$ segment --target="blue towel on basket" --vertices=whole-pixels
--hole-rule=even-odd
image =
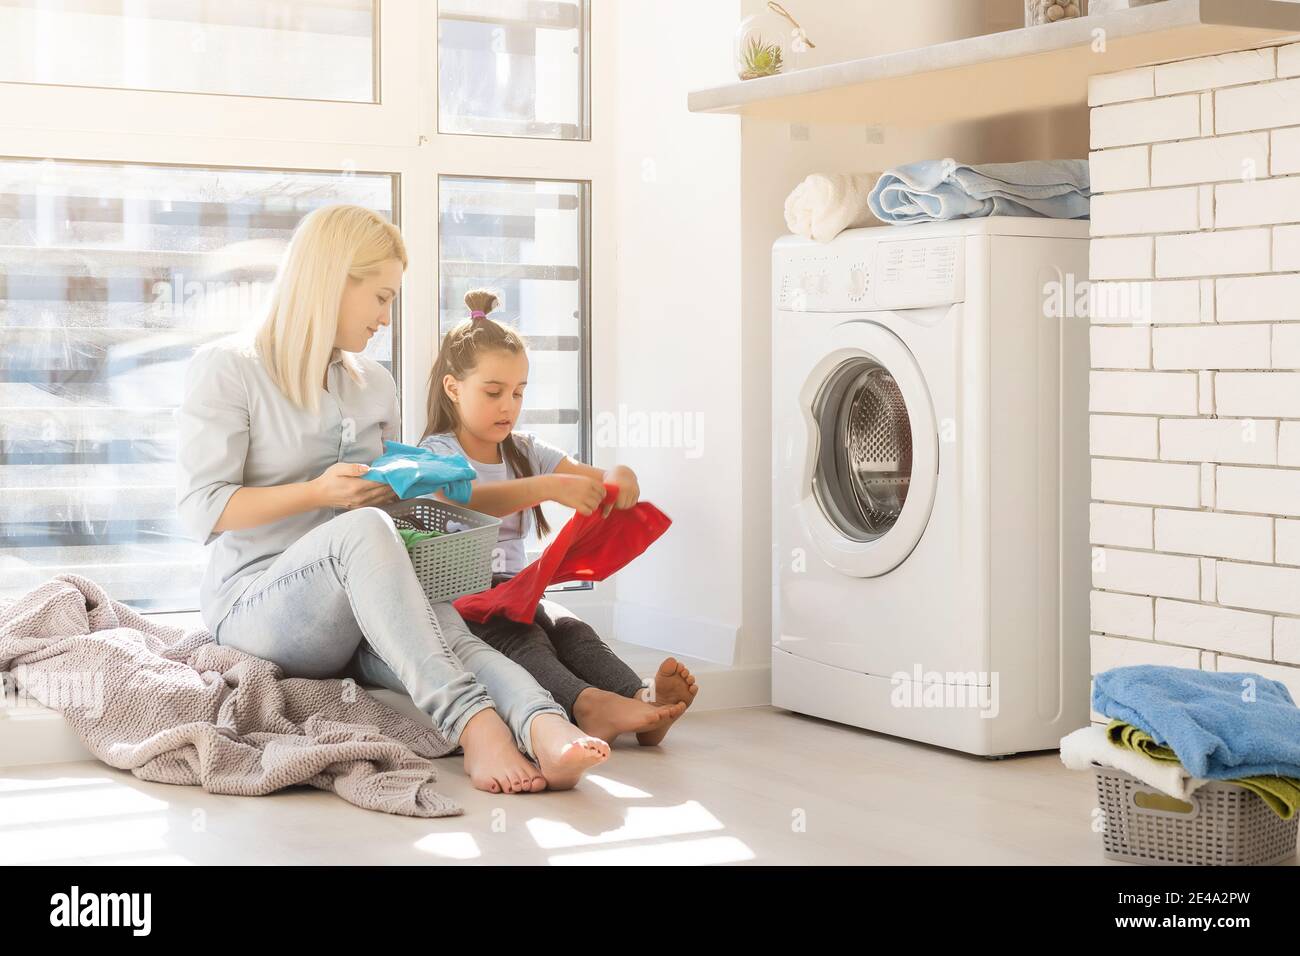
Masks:
[[[1189,774],[1208,779],[1232,779],[1257,776],[1300,777],[1300,712],[1284,684],[1249,672],[1213,672],[1167,666],[1141,665],[1110,669],[1094,676],[1092,708],[1107,717],[1120,719],[1150,734],[1158,744],[1170,746]]]
[[[911,163],[884,171],[867,198],[872,212],[885,223],[905,224],[997,215],[1075,219],[1088,217],[1090,192],[1087,160],[1054,160],[968,166],[948,158]]]
[[[362,477],[370,480],[389,484],[403,500],[440,491],[450,500],[463,504],[469,503],[471,493],[471,482],[478,474],[463,455],[437,455],[427,449],[385,439],[383,454],[370,463],[370,469]]]

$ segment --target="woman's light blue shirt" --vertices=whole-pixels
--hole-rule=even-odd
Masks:
[[[193,537],[210,547],[207,566],[200,590],[200,611],[206,626],[213,632],[227,610],[270,562],[308,531],[342,512],[333,508],[314,509],[249,529],[214,533],[214,527],[231,497],[241,486],[262,487],[309,481],[337,462],[370,463],[383,452],[383,439],[400,439],[399,406],[394,378],[384,366],[365,356],[353,353],[364,381],[353,381],[336,349],[327,372],[329,388],[320,392],[321,409],[315,414],[295,407],[273,382],[250,344],[213,343],[196,350],[187,373],[182,401],[174,414],[177,427],[176,504],[180,521]]]

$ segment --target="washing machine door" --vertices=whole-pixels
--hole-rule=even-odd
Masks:
[[[937,432],[932,402],[922,373],[913,355],[900,338],[884,326],[870,321],[847,321],[831,329],[829,348],[809,373],[799,397],[805,424],[804,491],[799,510],[809,536],[821,557],[842,574],[871,578],[890,572],[909,556],[923,535],[933,506],[938,474]]]

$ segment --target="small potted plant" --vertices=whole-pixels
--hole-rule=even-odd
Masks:
[[[738,77],[743,80],[780,74],[790,62],[790,53],[801,53],[815,46],[808,38],[799,24],[780,3],[770,0],[764,10],[742,21],[736,32],[734,42],[734,64]]]
[[[1025,26],[1033,26],[1086,15],[1086,0],[1025,0]]]

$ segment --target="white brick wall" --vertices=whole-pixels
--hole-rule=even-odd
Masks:
[[[1215,281],[1216,315],[1218,322],[1270,322],[1300,321],[1300,275],[1280,274],[1220,279]]]
[[[1276,617],[1274,621],[1274,655],[1276,660],[1287,663],[1300,664],[1300,618]]]
[[[1300,372],[1244,372],[1240,373],[1217,373],[1214,377],[1214,385],[1217,413],[1227,416],[1290,418],[1300,418]],[[1139,401],[1135,395],[1130,401]]]
[[[1131,234],[1141,230],[1153,232],[1183,232],[1200,227],[1198,188],[1194,187],[1156,190],[1144,189],[1110,195],[1098,195],[1091,203],[1091,231],[1094,236]]]
[[[1153,508],[1093,502],[1090,507],[1090,541],[1095,544],[1151,549],[1153,545]]]
[[[1198,379],[1196,375],[1184,373],[1128,372],[1093,371],[1090,375],[1090,410],[1098,412],[1160,413],[1176,415],[1196,414],[1198,405]]]
[[[1270,367],[1270,351],[1271,339],[1269,326],[1256,324],[1227,326],[1209,324],[1195,327],[1155,329],[1152,334],[1152,365],[1157,369],[1253,369]]]
[[[1300,688],[1300,43],[1157,65],[1094,78],[1090,81],[1092,206],[1089,434],[1092,459],[1090,533],[1093,556],[1091,607],[1093,673],[1123,664],[1152,663],[1225,670],[1256,670]]]
[[[1093,323],[1099,325],[1184,324],[1213,320],[1211,313],[1214,301],[1211,288],[1202,299],[1201,280],[1180,280],[1157,282],[1112,282],[1096,281],[1095,275],[1089,286],[1088,304]],[[1279,297],[1290,290],[1278,290]]]
[[[1158,418],[1127,415],[1095,415],[1090,415],[1090,450],[1093,455],[1106,457],[1152,459],[1158,458]],[[1295,434],[1295,452],[1300,456],[1300,427]]]
[[[1090,157],[1090,181],[1094,189],[1104,188],[1107,192],[1143,188],[1152,184],[1153,165],[1149,158],[1150,147],[1144,145],[1130,148],[1113,149],[1092,153]],[[1171,179],[1160,184],[1165,185],[1181,184],[1178,179]],[[1268,139],[1264,135],[1263,148],[1267,155]]]
[[[1158,278],[1269,272],[1274,233],[1266,229],[1243,229],[1157,236],[1154,240],[1155,259],[1154,274]],[[1300,236],[1293,242],[1288,238],[1281,249],[1282,255],[1300,257]]]
[[[1258,464],[1277,464],[1277,422],[1269,420],[1219,418],[1167,418],[1159,420],[1159,457],[1165,460],[1192,462],[1216,462]],[[1145,457],[1141,455],[1127,455],[1123,457]]]
[[[1098,590],[1091,592],[1091,610],[1094,630],[1110,634],[1150,640],[1154,635],[1153,599],[1149,597],[1128,595]],[[1300,618],[1295,622],[1300,625]]]
[[[1227,137],[1212,137],[1157,144],[1151,147],[1150,170],[1144,165],[1136,169],[1136,151],[1141,151],[1144,157],[1147,147],[1141,146],[1120,150],[1106,150],[1093,153],[1090,162],[1090,169],[1100,168],[1104,174],[1101,184],[1093,181],[1093,188],[1111,188],[1106,181],[1107,174],[1115,181],[1135,183],[1121,188],[1140,188],[1146,185],[1163,186],[1239,181],[1248,174],[1266,175],[1269,167],[1269,135],[1266,131]],[[1120,159],[1109,159],[1109,153],[1123,154]]]

